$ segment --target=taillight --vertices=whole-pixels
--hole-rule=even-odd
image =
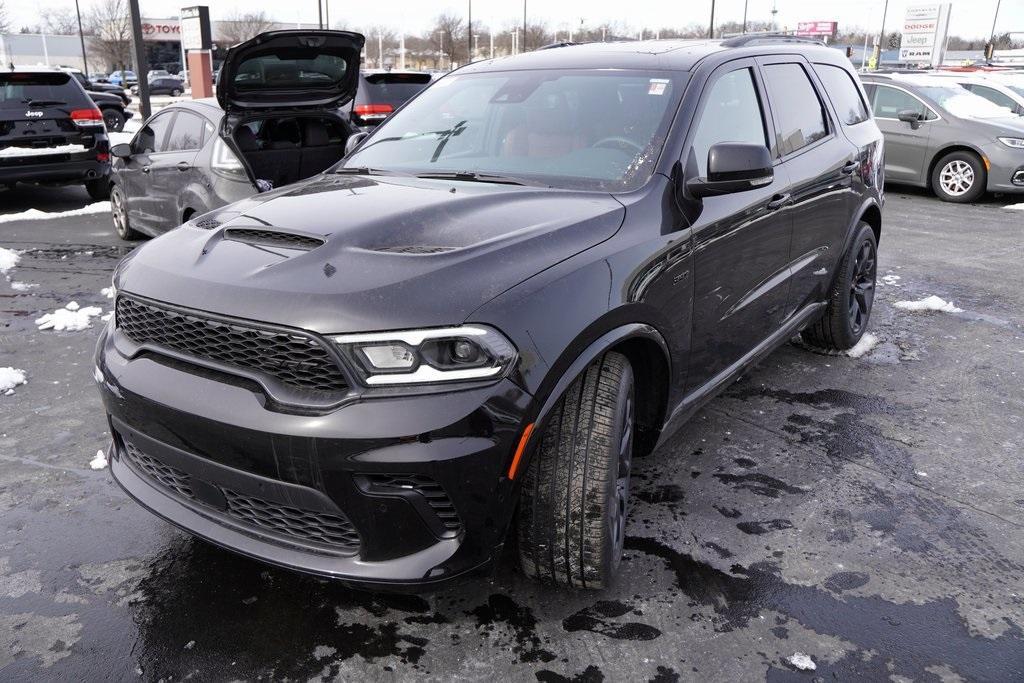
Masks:
[[[90,109],[77,109],[70,112],[70,117],[76,126],[94,126],[103,124],[103,118],[102,114],[98,108],[92,108]]]
[[[365,119],[381,119],[385,118],[394,111],[394,107],[389,104],[363,104],[354,106],[354,113],[358,116]]]
[[[110,157],[110,153],[98,153],[96,156],[96,160],[101,162],[105,162],[109,161]]]

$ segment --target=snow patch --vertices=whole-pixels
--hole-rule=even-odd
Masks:
[[[10,158],[48,155],[52,154],[77,153],[88,152],[88,148],[83,145],[77,144],[68,144],[51,147],[34,148],[11,146],[0,150],[0,157]]]
[[[313,654],[314,658],[318,660],[333,656],[337,653],[337,649],[333,647],[325,645],[319,645],[314,648]]]
[[[897,275],[888,274],[881,277],[881,281],[886,285],[893,286],[902,286],[897,283],[902,278]]]
[[[860,358],[867,354],[879,343],[879,339],[874,335],[870,333],[865,333],[856,345],[845,352],[846,355],[852,358]]]
[[[102,315],[102,308],[94,306],[80,308],[78,302],[72,301],[63,308],[57,309],[51,313],[47,313],[35,320],[38,330],[52,329],[56,331],[76,331],[88,328],[91,324],[90,318]]]
[[[934,311],[952,313],[962,312],[962,309],[955,306],[953,302],[948,302],[935,295],[932,295],[924,299],[917,301],[899,301],[894,303],[893,306],[898,309],[915,312],[930,311]]]
[[[20,252],[6,248],[0,247],[0,274],[6,274],[11,269],[16,266],[20,259]]]
[[[31,220],[44,220],[79,216],[110,212],[110,201],[94,202],[81,208],[57,212],[46,212],[33,208],[22,212],[0,215],[0,223],[7,222]],[[5,272],[2,268],[0,264],[0,272]]]
[[[1024,210],[1024,203],[1017,203],[1019,204],[1007,205],[1003,207],[1004,209],[1019,210]]]
[[[17,281],[11,281],[10,284],[11,288],[15,291],[22,292],[38,287],[39,285],[35,283],[29,283]]]
[[[98,450],[95,456],[89,463],[90,468],[94,470],[101,470],[106,468],[108,463],[105,454],[103,450]]]
[[[827,269],[823,267],[813,272],[812,274],[818,276],[822,276],[827,275]]]
[[[803,670],[816,670],[816,665],[810,656],[800,652],[796,652],[788,658],[788,662],[798,669]]]
[[[10,395],[14,393],[14,388],[27,383],[25,371],[11,367],[0,367],[0,393],[6,395]]]
[[[115,295],[115,291],[113,287],[107,287],[100,290],[102,291],[99,293],[104,296],[108,299],[113,299]]]

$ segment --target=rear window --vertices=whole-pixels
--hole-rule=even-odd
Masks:
[[[851,76],[846,70],[838,66],[823,64],[815,64],[814,67],[841,121],[847,125],[853,125],[866,121],[869,117],[868,111],[858,89]]]
[[[402,74],[379,73],[366,75],[363,83],[358,94],[358,100],[363,103],[384,104],[390,104],[395,107],[402,104],[429,85],[431,78],[429,74],[408,73]]]
[[[73,82],[71,76],[65,73],[9,73],[0,73],[0,109],[22,109],[29,105],[46,106],[70,105],[78,107],[92,107],[91,103],[80,86]]]
[[[289,54],[287,50],[282,50],[277,53],[255,56],[241,63],[233,81],[235,89],[239,91],[259,90],[268,87],[277,89],[335,87],[344,80],[347,68],[347,63],[345,57],[328,54],[320,54],[310,59],[301,59]]]

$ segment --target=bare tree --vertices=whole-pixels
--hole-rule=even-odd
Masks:
[[[10,31],[10,23],[7,14],[4,0],[0,0],[0,33],[6,33]]]
[[[449,13],[445,13],[438,16],[428,38],[437,52],[446,58],[449,67],[455,63],[461,61],[465,46],[465,23],[460,16]]]
[[[367,65],[378,68],[384,68],[388,63],[388,53],[393,55],[398,46],[398,39],[397,32],[388,26],[380,25],[374,25],[358,30],[366,37],[365,54]]]
[[[273,24],[264,11],[244,12],[234,11],[225,21],[220,24],[220,38],[232,45],[252,39],[257,35],[272,28]]]
[[[75,12],[68,8],[47,8],[39,11],[40,25],[40,32],[43,33],[57,35],[72,35],[77,34],[78,30],[77,18]]]
[[[125,69],[132,61],[132,35],[129,8],[127,0],[98,0],[92,7],[85,21],[94,37],[89,42],[93,53],[108,66],[118,69]]]

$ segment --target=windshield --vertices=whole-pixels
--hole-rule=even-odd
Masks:
[[[452,75],[441,79],[386,122],[344,163],[348,167],[365,167],[415,174],[446,172],[463,172],[511,177],[561,188],[625,191],[641,186],[652,173],[685,82],[685,74],[625,71],[537,70]]]
[[[1013,114],[1009,109],[1002,107],[959,86],[954,85],[944,86],[927,86],[918,86],[921,94],[932,99],[955,117],[982,119],[1005,117]]]

